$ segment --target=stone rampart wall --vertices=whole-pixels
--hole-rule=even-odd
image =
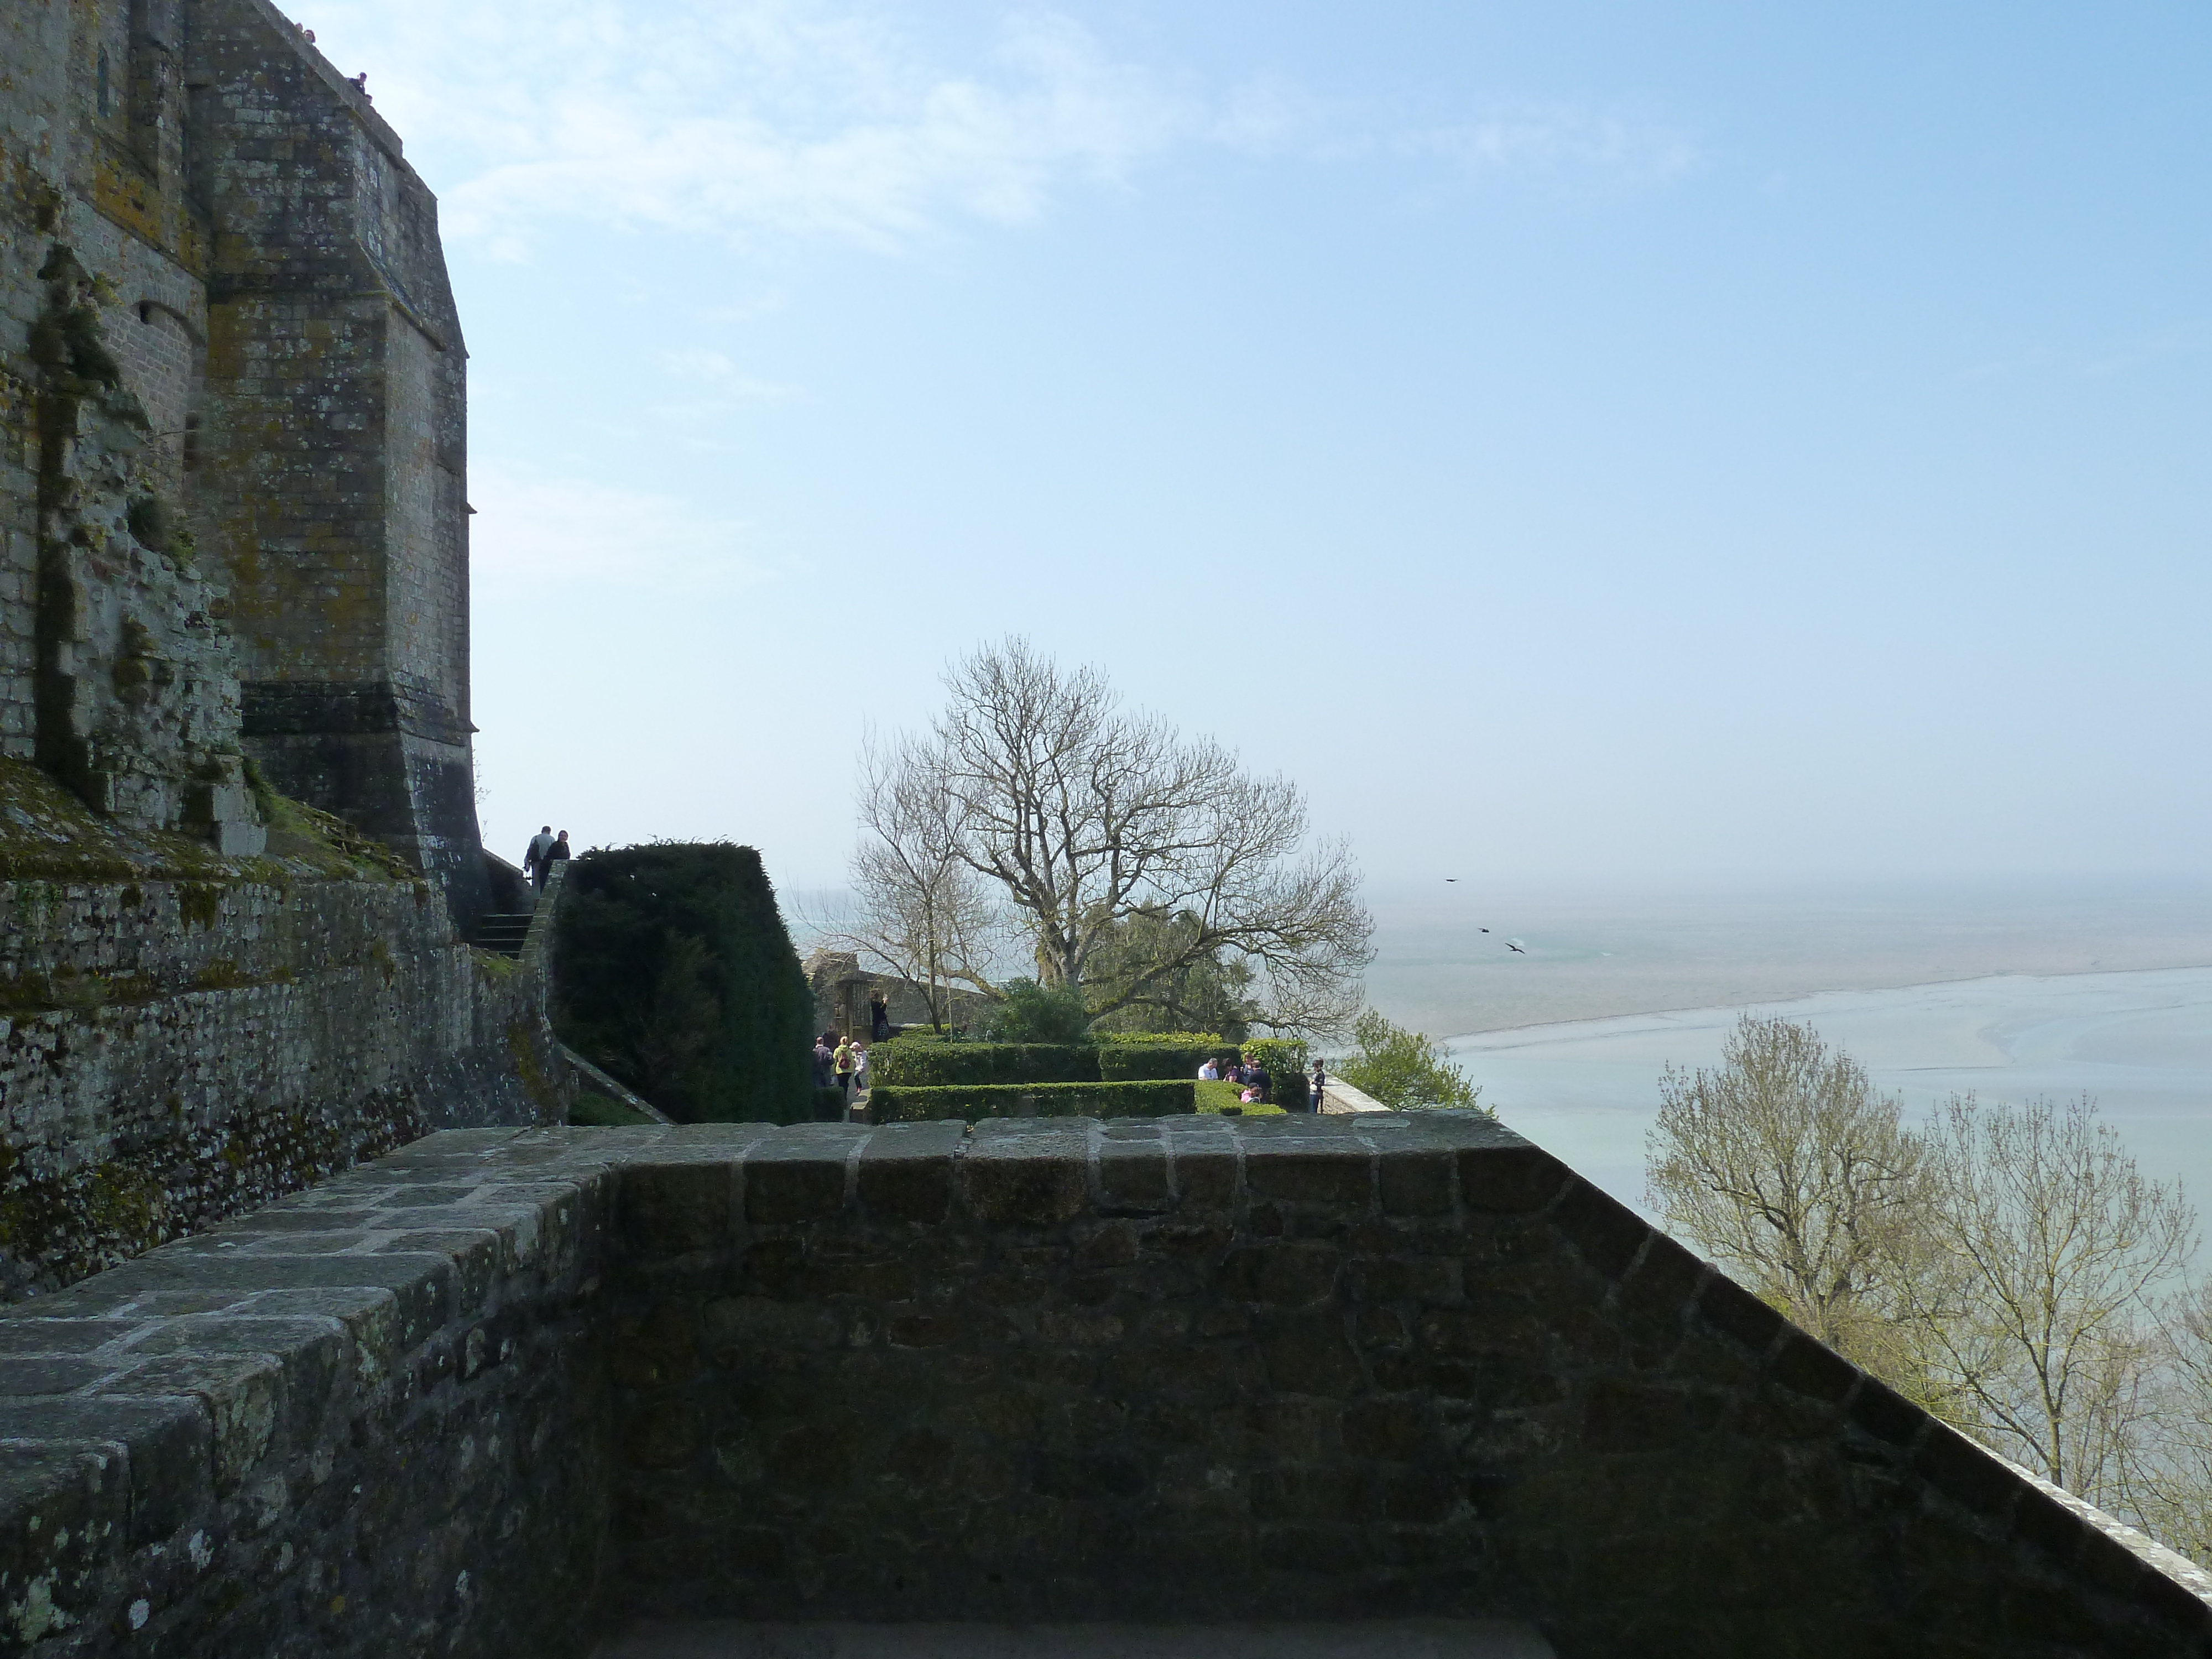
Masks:
[[[11,883],[0,887],[0,978],[15,1000],[0,1016],[0,1159],[11,1188],[0,1200],[0,1300],[58,1285],[447,1127],[563,1120],[562,1068],[548,1048],[544,973],[465,946],[426,883],[312,881],[291,884]]]
[[[573,1091],[550,1030],[550,904],[518,963],[463,944],[434,889],[397,866],[295,830],[280,830],[267,857],[226,860],[182,836],[131,836],[96,818],[27,763],[0,761],[0,1301],[49,1290],[445,1127],[562,1121]]]
[[[803,1620],[1500,1617],[1534,1620],[1563,1656],[2199,1656],[2212,1636],[2204,1575],[1930,1421],[1523,1141],[1487,1122],[1441,1115],[1335,1120],[462,1132],[434,1137],[300,1197],[0,1317],[0,1604],[32,1653],[577,1655],[607,1622],[641,1612]]]

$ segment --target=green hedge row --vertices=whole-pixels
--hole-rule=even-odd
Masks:
[[[1193,1115],[1196,1109],[1194,1085],[1189,1079],[1144,1081],[969,1085],[936,1087],[874,1086],[870,1096],[870,1117],[874,1123],[1021,1116],[1113,1118]]]
[[[1118,1043],[1102,1046],[1097,1053],[1101,1077],[1111,1081],[1160,1079],[1194,1079],[1200,1066],[1210,1057],[1225,1065],[1233,1063],[1239,1054],[1237,1044],[1215,1042],[1202,1046]]]
[[[805,1121],[815,1115],[808,1060],[814,1000],[757,850],[723,843],[656,844],[580,854],[567,866],[556,933],[555,1022],[562,1040],[678,1121]]]
[[[1097,1048],[1091,1044],[947,1043],[917,1038],[897,1038],[875,1045],[868,1051],[872,1085],[922,1087],[978,1085],[1095,1083],[1101,1079]]]

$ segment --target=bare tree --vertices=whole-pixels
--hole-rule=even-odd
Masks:
[[[1340,1030],[1356,1009],[1373,925],[1358,896],[1358,875],[1342,842],[1308,844],[1304,798],[1287,779],[1252,777],[1217,743],[1183,738],[1159,719],[1127,714],[1096,669],[1065,671],[1018,637],[977,651],[947,671],[948,702],[927,734],[907,738],[864,785],[864,848],[886,840],[873,799],[895,779],[924,780],[933,810],[942,806],[949,852],[1003,900],[1033,951],[1039,982],[1079,989],[1099,1016],[1152,998],[1196,961],[1226,957],[1252,968],[1265,990],[1255,1000],[1257,1022],[1284,1030]],[[1158,948],[1120,975],[1106,971],[1133,959],[1111,949],[1115,931],[1138,915],[1177,918]]]
[[[2164,1310],[2155,1339],[2157,1367],[2149,1384],[2149,1416],[2130,1445],[2125,1481],[2128,1507],[2154,1536],[2201,1564],[2212,1560],[2212,1282],[2202,1282],[2172,1298]]]
[[[958,835],[959,804],[950,793],[944,778],[904,748],[886,745],[871,735],[864,745],[859,804],[863,835],[849,865],[858,915],[836,937],[925,990],[932,1027],[941,1030],[949,1019],[952,994],[957,985],[988,993],[986,973],[998,914],[981,880],[962,854]]]
[[[2112,1128],[2098,1121],[2092,1100],[1983,1108],[1970,1096],[1951,1100],[1937,1127],[1936,1238],[1952,1266],[1949,1303],[1924,1309],[1924,1321],[1957,1384],[1979,1417],[1975,1431],[1995,1448],[2094,1502],[2124,1502],[2132,1445],[2144,1431],[2153,1402],[2148,1385],[2159,1357],[2153,1300],[2194,1250],[2196,1218],[2178,1188],[2147,1181]]]
[[[1812,1026],[1745,1015],[1727,1042],[1721,1067],[1687,1074],[1669,1066],[1662,1079],[1662,1107],[1647,1141],[1647,1201],[1671,1229],[1691,1239],[1731,1273],[1806,1329],[1858,1362],[1901,1378],[1922,1368],[1895,1316],[1902,1297],[1899,1276],[1912,1271],[1921,1254],[1915,1242],[1929,1187],[1925,1145],[1901,1124],[1899,1102],[1878,1093],[1855,1060],[1828,1048]]]

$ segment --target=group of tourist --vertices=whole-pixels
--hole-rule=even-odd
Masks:
[[[1236,1082],[1241,1088],[1240,1101],[1246,1103],[1269,1103],[1273,1079],[1263,1065],[1238,1059],[1224,1066],[1210,1055],[1197,1071],[1198,1079],[1209,1081],[1224,1080]]]
[[[834,1030],[823,1032],[817,1039],[811,1053],[815,1087],[839,1089],[848,1109],[855,1094],[868,1089],[868,1055],[865,1046],[856,1039],[844,1037]]]
[[[1270,1103],[1273,1079],[1262,1064],[1237,1059],[1225,1066],[1210,1055],[1196,1072],[1200,1081],[1229,1080],[1241,1085],[1240,1101],[1244,1103]],[[1321,1110],[1327,1079],[1323,1062],[1318,1059],[1313,1061],[1308,1110]]]
[[[571,855],[568,832],[563,830],[556,836],[549,823],[530,842],[522,866],[524,876],[532,881],[536,890],[543,890],[556,865],[565,862]]]

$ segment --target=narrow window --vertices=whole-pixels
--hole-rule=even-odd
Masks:
[[[110,83],[110,60],[106,49],[103,46],[99,52],[97,60],[97,105],[99,113],[103,116],[109,114],[111,108]]]

